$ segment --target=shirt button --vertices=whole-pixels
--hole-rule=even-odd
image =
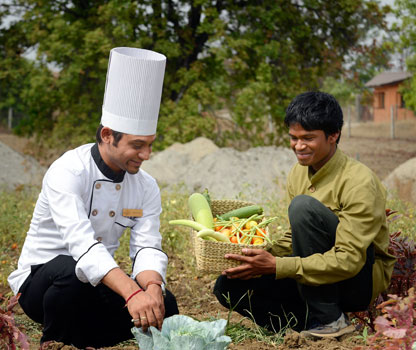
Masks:
[[[115,187],[117,191],[121,189],[121,185],[119,184],[117,184],[116,187]]]
[[[110,211],[109,214],[110,217],[114,217],[115,216],[115,212],[114,211]]]
[[[97,237],[97,241],[100,242],[102,241],[102,237]]]
[[[95,186],[96,189],[100,189],[101,185],[100,183],[97,183]]]
[[[94,209],[92,212],[92,215],[95,216],[98,214],[98,210]]]
[[[313,186],[312,185],[309,189],[310,192],[313,193],[315,192],[316,188]]]

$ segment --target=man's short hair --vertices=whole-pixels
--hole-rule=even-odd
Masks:
[[[301,125],[303,129],[310,131],[315,130],[321,130],[325,132],[326,137],[337,132],[341,132],[343,124],[343,113],[341,107],[333,96],[327,93],[316,91],[301,93],[293,99],[287,108],[284,122],[287,127],[297,123]],[[339,141],[338,137],[337,144]]]
[[[116,148],[118,144],[118,143],[121,139],[123,137],[124,133],[112,130],[112,134],[114,138],[113,144]],[[104,125],[100,124],[97,129],[96,134],[96,140],[98,144],[102,144],[101,131]]]

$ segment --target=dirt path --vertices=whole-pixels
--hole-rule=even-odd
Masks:
[[[391,134],[390,123],[380,123],[376,124],[372,123],[353,124],[351,128],[351,137],[348,137],[348,131],[347,126],[344,128],[339,147],[349,155],[358,159],[369,167],[382,179],[383,179],[398,166],[409,159],[416,157],[416,120],[413,121],[403,121],[397,122],[395,129],[395,139],[391,139]]]

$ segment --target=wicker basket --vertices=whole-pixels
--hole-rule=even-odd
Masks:
[[[228,268],[235,267],[242,263],[235,260],[224,259],[224,255],[228,253],[241,254],[241,248],[265,248],[267,244],[266,242],[260,245],[239,244],[222,242],[209,241],[197,237],[196,231],[192,231],[194,247],[194,253],[196,258],[197,268],[199,271],[209,273],[220,273]],[[211,200],[211,209],[214,217],[235,209],[245,206],[251,205],[254,203],[236,200]],[[267,227],[266,232],[268,233]]]

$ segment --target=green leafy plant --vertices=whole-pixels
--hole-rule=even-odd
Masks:
[[[18,296],[13,296],[8,300],[1,295],[0,294],[0,298],[7,304],[0,308],[0,348],[7,350],[13,350],[17,349],[17,344],[19,344],[21,350],[29,350],[29,344],[26,335],[19,329],[18,325],[16,325],[14,316],[13,309],[18,303]]]
[[[369,336],[368,331],[368,327],[366,326],[365,325],[362,331],[361,335],[356,336],[355,338],[358,339],[363,340],[361,341],[365,344],[367,344],[368,336]]]
[[[224,335],[227,321],[222,319],[211,321],[197,321],[190,317],[183,315],[175,315],[165,319],[161,331],[154,327],[150,327],[150,331],[144,333],[142,329],[133,327],[132,331],[139,345],[140,349],[145,350],[162,349],[169,350],[181,350],[185,349],[206,350],[224,350],[231,342],[231,338]]]

